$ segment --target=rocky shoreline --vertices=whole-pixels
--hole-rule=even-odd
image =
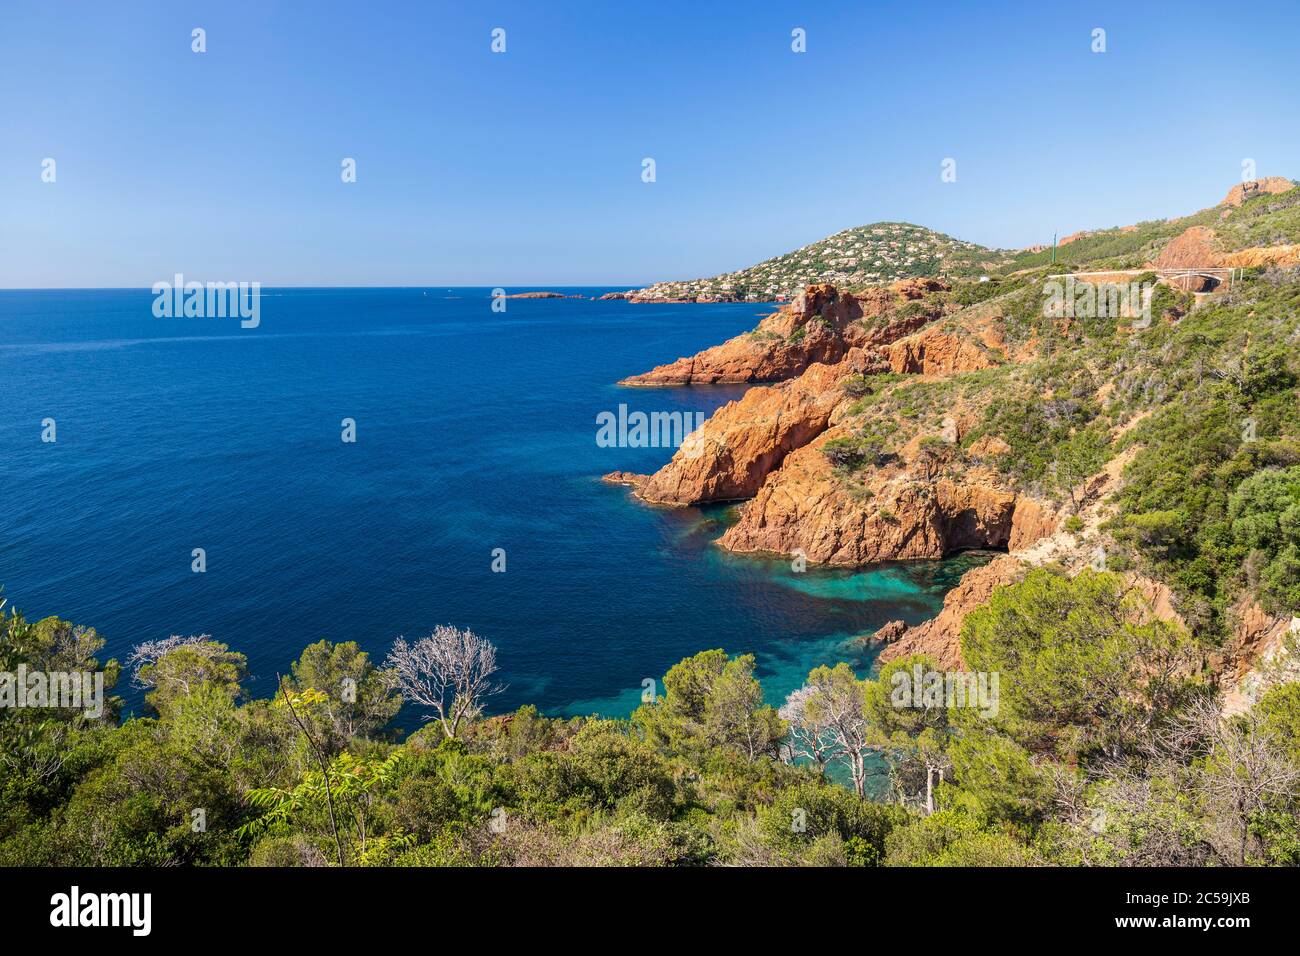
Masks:
[[[607,479],[631,485],[638,499],[669,507],[744,499],[738,522],[723,535],[719,546],[738,553],[804,554],[811,563],[853,567],[891,560],[936,559],[966,548],[1001,548],[1029,542],[1027,515],[1043,513],[1043,505],[1024,503],[990,469],[974,469],[954,477],[925,476],[906,453],[869,471],[862,483],[849,488],[822,451],[827,443],[842,436],[856,398],[842,387],[846,379],[874,373],[945,375],[988,367],[991,357],[930,327],[944,315],[941,306],[925,297],[948,287],[934,280],[909,280],[859,295],[842,293],[830,285],[810,286],[787,306],[763,320],[756,331],[622,382],[625,386],[763,382],[718,410],[654,475],[611,474]],[[1035,534],[1050,530],[1040,521]]]
[[[736,520],[715,543],[732,553],[781,555],[828,567],[862,567],[890,561],[934,560],[972,549],[1007,552],[964,575],[936,617],[912,628],[895,621],[863,639],[880,647],[880,662],[923,652],[945,668],[961,668],[960,629],[967,614],[987,601],[995,588],[1021,580],[1030,567],[1053,563],[1074,573],[1088,565],[1096,531],[1108,515],[1128,455],[1121,453],[1079,487],[1080,502],[1068,531],[1058,502],[1017,489],[987,461],[1011,450],[998,436],[985,434],[956,452],[976,418],[955,406],[939,431],[918,430],[899,450],[848,476],[833,463],[828,446],[861,433],[863,419],[853,384],[877,376],[934,381],[1034,359],[1034,344],[1009,344],[998,310],[965,309],[954,320],[945,302],[946,282],[912,279],[858,293],[843,292],[827,284],[811,286],[762,321],[754,331],[623,380],[621,385],[646,387],[738,383],[754,385],[742,397],[721,407],[652,475],[612,471],[603,480],[628,486],[643,503],[668,507],[738,501]],[[1284,624],[1249,604],[1241,609],[1235,634],[1215,667],[1244,702],[1254,666],[1279,643]],[[1130,585],[1150,594],[1154,615],[1177,618],[1167,586],[1130,573]],[[951,468],[932,469],[935,441],[950,449]]]

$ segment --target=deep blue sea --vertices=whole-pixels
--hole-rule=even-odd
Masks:
[[[914,623],[933,615],[972,557],[862,571],[791,571],[788,562],[726,555],[712,544],[729,520],[727,508],[667,510],[643,506],[598,476],[613,470],[651,471],[671,457],[671,448],[599,448],[595,416],[605,410],[710,411],[744,392],[740,386],[626,390],[615,381],[752,328],[768,307],[749,304],[647,306],[573,299],[510,300],[504,314],[490,310],[490,289],[263,289],[257,329],[223,318],[154,318],[149,290],[0,291],[0,583],[5,597],[32,619],[53,614],[96,628],[120,660],[136,642],[174,634],[207,633],[249,657],[251,693],[266,697],[305,645],[320,639],[353,640],[381,659],[396,636],[416,637],[442,622],[471,628],[496,643],[505,690],[489,708],[497,713],[531,701],[549,714],[626,714],[638,703],[642,684],[685,656],[710,647],[757,654],[765,690],[776,703],[818,663],[848,660],[864,671],[871,664],[848,640],[897,617]],[[117,690],[137,712],[142,702],[124,678]],[[356,420],[356,443],[341,441],[343,418]],[[194,548],[206,550],[206,573],[190,570]],[[57,442],[42,443],[42,420],[56,421]],[[506,550],[506,573],[490,570],[496,547]]]

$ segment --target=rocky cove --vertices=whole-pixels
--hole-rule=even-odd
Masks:
[[[995,438],[981,440],[961,464],[936,469],[934,439],[953,450],[974,422],[970,413],[955,408],[934,435],[907,436],[900,449],[850,477],[826,455],[827,446],[861,428],[860,395],[852,385],[874,375],[894,381],[915,377],[938,378],[990,368],[1008,358],[996,321],[983,316],[958,328],[948,327],[942,295],[949,285],[934,279],[910,279],[854,295],[825,284],[810,286],[747,334],[624,380],[619,384],[637,387],[755,383],[742,397],[719,408],[658,471],[647,475],[613,472],[604,479],[627,485],[641,502],[666,508],[737,501],[735,520],[715,543],[727,552],[804,558],[810,564],[849,569],[896,561],[937,560],[965,550],[1022,551],[1057,530],[1054,505],[1018,492],[979,456],[998,449]],[[968,573],[958,591],[987,592],[979,583],[1007,579],[1007,564],[998,561]],[[929,621],[898,642],[899,648],[936,644],[928,635],[952,630]],[[948,635],[947,647],[930,647],[945,665],[954,662],[955,635]]]

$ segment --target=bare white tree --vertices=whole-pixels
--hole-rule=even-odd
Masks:
[[[1213,726],[1213,748],[1208,759],[1196,767],[1196,785],[1204,797],[1209,816],[1209,840],[1229,865],[1246,866],[1260,853],[1259,841],[1251,826],[1257,816],[1271,810],[1293,807],[1300,781],[1300,767],[1288,756],[1284,742],[1268,731],[1254,713],[1231,720],[1220,720]]]
[[[144,642],[134,647],[127,659],[127,663],[131,670],[132,682],[136,687],[149,688],[154,686],[152,682],[141,677],[142,668],[155,665],[163,657],[170,652],[184,646],[205,644],[210,641],[210,634],[184,636],[174,635],[160,639]]]
[[[787,723],[788,729],[784,747],[787,763],[799,758],[809,759],[823,769],[837,751],[829,734],[829,729],[823,722],[815,706],[810,713],[808,704],[816,691],[811,686],[803,686],[790,693],[778,712],[780,718]]]
[[[411,643],[399,637],[384,664],[393,671],[395,685],[405,699],[431,709],[448,738],[455,738],[461,724],[478,716],[486,699],[505,688],[490,679],[497,670],[495,645],[468,629],[463,630],[447,625],[440,625],[428,636]]]
[[[1104,761],[1095,772],[1106,785],[1096,812],[1106,823],[1105,839],[1122,850],[1121,857],[1138,865],[1199,865],[1210,852],[1226,865],[1245,866],[1261,856],[1264,847],[1252,827],[1261,815],[1273,811],[1291,812],[1300,793],[1300,767],[1289,754],[1285,742],[1252,712],[1226,718],[1216,697],[1204,696],[1187,705],[1179,714],[1140,738],[1145,776],[1139,775],[1124,761]],[[1186,821],[1183,801],[1197,808],[1195,821]]]
[[[788,724],[787,751],[795,756],[806,756],[823,767],[830,761],[840,761],[847,766],[856,792],[861,796],[865,793],[866,758],[869,753],[880,749],[865,709],[864,682],[857,679],[848,665],[840,664],[836,668],[820,667],[811,674],[809,683],[791,694],[778,713]]]

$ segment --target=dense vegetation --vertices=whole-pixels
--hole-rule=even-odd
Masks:
[[[670,669],[660,695],[625,720],[545,718],[529,706],[507,716],[485,717],[473,698],[459,723],[435,718],[403,741],[384,729],[401,704],[393,660],[377,667],[352,642],[308,646],[271,701],[245,698],[243,656],[205,637],[154,642],[132,656],[132,678],[146,689],[150,715],[118,723],[112,706],[98,719],[54,708],[5,708],[0,720],[0,865],[172,865],[856,865],[1300,863],[1299,685],[1280,683],[1248,714],[1223,722],[1195,662],[1195,642],[1183,628],[1151,620],[1115,574],[1066,575],[1040,569],[968,619],[962,642],[972,668],[1002,676],[992,711],[940,698],[898,701],[896,677],[930,665],[923,657],[893,662],[873,680],[861,680],[845,665],[818,668],[779,711],[763,702],[750,657],[705,650]],[[120,668],[94,660],[102,642],[93,631],[52,618],[31,624],[13,613],[5,619],[0,653],[5,669],[98,669],[111,687]],[[837,767],[849,786],[829,781],[828,769]]]

